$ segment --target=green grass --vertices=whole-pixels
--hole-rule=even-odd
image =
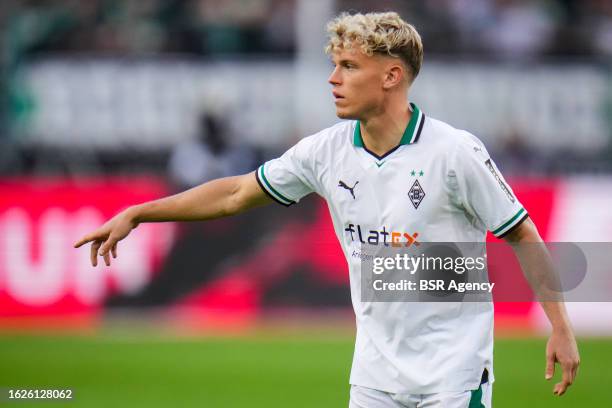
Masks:
[[[74,388],[76,399],[66,404],[54,403],[48,406],[88,407],[307,407],[348,407],[348,379],[353,345],[351,336],[308,335],[262,336],[228,339],[217,338],[181,339],[144,335],[123,336],[113,335],[92,337],[74,336],[54,337],[3,335],[0,339],[0,387]],[[612,341],[607,339],[580,340],[582,364],[578,380],[564,397],[552,396],[552,382],[544,381],[544,339],[502,339],[496,341],[494,407],[612,407]],[[4,403],[10,406],[47,406],[40,403]]]

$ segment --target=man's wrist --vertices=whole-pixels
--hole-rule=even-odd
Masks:
[[[546,302],[541,302],[541,305],[545,312],[552,327],[553,332],[561,334],[564,333],[572,333],[572,330],[565,306],[566,305],[562,302],[557,301],[553,302],[550,301]]]
[[[136,228],[140,223],[144,221],[142,218],[142,209],[141,205],[130,206],[127,210],[126,208],[126,213],[128,217],[133,225],[133,228]]]
[[[573,336],[573,331],[571,327],[568,322],[562,322],[564,323],[559,323],[552,325],[552,332],[556,334],[563,335],[569,335]]]

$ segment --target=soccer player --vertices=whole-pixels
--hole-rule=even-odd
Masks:
[[[326,50],[331,56],[334,68],[328,80],[331,85],[338,117],[346,120],[302,140],[280,157],[263,164],[254,173],[214,180],[179,194],[128,208],[76,243],[76,248],[91,241],[91,262],[95,266],[100,255],[108,266],[117,253],[117,244],[142,222],[207,220],[231,215],[274,201],[288,207],[313,191],[327,200],[336,232],[348,262],[354,311],[356,315],[357,334],[350,380],[350,408],[415,407],[490,407],[492,390],[493,310],[491,302],[364,302],[359,298],[361,258],[357,255],[361,243],[410,245],[415,242],[485,242],[486,230],[511,242],[542,242],[535,226],[501,175],[481,142],[469,133],[427,116],[413,103],[408,102],[408,92],[421,67],[424,48],[417,30],[393,12],[361,14],[342,14],[328,24],[329,42]],[[554,386],[554,394],[562,395],[574,380],[579,363],[578,350],[563,302],[545,300],[542,305],[552,325],[552,333],[546,347],[545,379],[553,377],[556,362],[562,367],[562,381]],[[520,260],[526,274],[539,268],[537,256]]]

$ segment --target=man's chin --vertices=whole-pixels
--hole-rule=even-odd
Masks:
[[[357,119],[356,115],[350,112],[344,110],[338,109],[337,108],[336,113],[337,117],[341,119]]]

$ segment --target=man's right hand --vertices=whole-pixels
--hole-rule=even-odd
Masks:
[[[134,208],[131,207],[118,214],[108,221],[98,229],[86,235],[74,245],[76,249],[87,243],[92,241],[91,250],[91,263],[93,267],[97,266],[98,260],[98,254],[104,258],[106,266],[110,266],[111,262],[111,253],[113,258],[117,258],[117,243],[129,235],[129,233],[139,224],[135,221]]]
[[[73,246],[77,248],[91,241],[91,262],[93,266],[97,266],[98,254],[104,258],[106,266],[110,266],[111,256],[117,258],[117,243],[128,235],[139,223],[150,222],[183,221],[201,221],[233,215],[254,207],[271,203],[272,199],[265,193],[256,180],[255,171],[245,175],[229,177],[214,180],[177,194],[156,200],[130,207],[118,214],[96,230],[85,236]]]

